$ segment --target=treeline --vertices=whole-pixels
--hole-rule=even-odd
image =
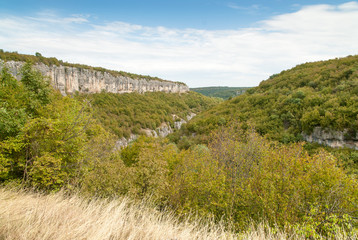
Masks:
[[[90,102],[94,112],[94,117],[109,131],[115,134],[119,137],[123,137],[127,138],[132,134],[143,134],[142,129],[150,129],[154,130],[159,127],[163,123],[169,123],[172,128],[174,128],[174,122],[182,119],[187,120],[187,117],[192,113],[196,114],[212,107],[220,102],[218,99],[210,98],[194,92],[190,92],[182,94],[177,93],[149,92],[143,94],[133,93],[118,94],[102,92],[97,94],[80,94],[75,97],[81,101],[86,100]]]
[[[40,53],[36,52],[35,55],[21,54],[17,52],[7,52],[0,48],[0,59],[4,61],[15,61],[30,62],[34,64],[37,63],[42,63],[48,66],[56,65],[57,66],[62,66],[73,67],[81,69],[85,69],[92,70],[109,73],[114,76],[120,76],[127,77],[133,79],[146,79],[147,81],[151,80],[155,80],[165,82],[171,82],[171,81],[160,79],[162,78],[147,76],[149,75],[142,75],[120,71],[111,70],[100,67],[94,67],[82,64],[78,64],[65,62],[54,57],[45,57]],[[175,83],[184,84],[185,83],[180,82]]]
[[[275,228],[298,232],[311,239],[330,238],[340,231],[344,231],[351,238],[357,234],[358,194],[358,180],[352,175],[348,175],[338,164],[336,158],[324,151],[309,155],[300,143],[285,145],[267,139],[256,133],[254,129],[244,124],[232,124],[220,127],[208,136],[206,145],[200,144],[192,144],[186,149],[181,149],[167,139],[148,138],[143,136],[129,146],[121,150],[114,150],[116,137],[108,131],[93,117],[94,113],[90,101],[80,98],[63,97],[51,88],[46,80],[27,63],[22,70],[22,78],[19,82],[9,74],[5,67],[0,74],[0,179],[1,185],[28,187],[42,191],[51,192],[62,189],[69,193],[74,191],[90,197],[110,197],[122,195],[139,200],[150,197],[159,209],[171,209],[184,219],[191,215],[205,216],[224,223],[231,229],[238,232],[245,231],[251,224],[266,221],[273,232]]]
[[[247,91],[251,87],[203,87],[201,88],[190,88],[191,91],[194,91],[202,94],[206,96],[212,97],[216,97],[221,98],[225,100],[230,99],[237,96],[242,94]]]

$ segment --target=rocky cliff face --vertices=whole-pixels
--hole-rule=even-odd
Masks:
[[[124,93],[137,92],[141,93],[146,92],[158,92],[179,93],[183,93],[189,91],[189,89],[187,85],[180,83],[165,81],[141,79],[134,79],[122,76],[113,76],[111,73],[74,67],[60,66],[50,66],[40,63],[33,66],[40,71],[44,75],[49,77],[53,86],[60,91],[63,95],[72,94],[76,92],[95,93],[103,91],[115,93]],[[12,74],[18,78],[20,78],[20,70],[24,63],[22,62],[8,61],[6,64]]]
[[[345,147],[351,148],[357,150],[358,150],[358,133],[355,133],[355,136],[352,136],[352,134],[349,134],[347,130],[343,131],[336,131],[323,129],[320,127],[316,127],[310,135],[304,134],[303,135],[304,140],[310,142],[317,142],[317,143],[326,145],[334,148]]]

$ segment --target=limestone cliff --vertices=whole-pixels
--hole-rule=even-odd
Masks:
[[[42,63],[38,63],[33,66],[40,71],[44,75],[49,77],[53,86],[60,91],[63,95],[70,94],[77,92],[94,93],[104,91],[115,93],[124,93],[137,92],[141,93],[146,92],[156,92],[181,93],[189,91],[188,86],[182,83],[149,79],[150,80],[144,78],[134,79],[123,76],[115,76],[108,72],[76,67],[62,66],[57,66],[55,65],[49,66]],[[18,78],[20,78],[20,70],[24,63],[25,62],[10,61],[5,63],[12,74]]]
[[[346,147],[358,150],[358,133],[355,134],[355,136],[350,136],[353,134],[348,134],[348,130],[342,131],[335,131],[331,130],[323,129],[320,127],[316,127],[311,134],[303,134],[303,136],[304,140],[310,142],[314,142],[325,145],[335,148]]]

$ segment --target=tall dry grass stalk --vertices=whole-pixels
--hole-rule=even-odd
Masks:
[[[263,224],[255,224],[246,232],[240,235],[225,231],[223,225],[211,223],[206,224],[189,221],[179,222],[171,213],[162,213],[151,208],[144,204],[135,204],[127,198],[112,200],[95,199],[95,200],[84,199],[77,196],[67,196],[61,193],[46,195],[30,192],[7,190],[0,187],[0,240],[42,240],[46,239],[67,240],[122,240],[127,239],[134,240],[138,239],[163,240],[218,239],[276,240],[280,239],[305,239],[294,233],[273,232]],[[344,233],[336,239],[346,239]]]

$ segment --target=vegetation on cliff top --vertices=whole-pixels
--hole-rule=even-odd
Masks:
[[[153,80],[165,82],[172,82],[174,81],[164,80],[157,77],[153,77],[146,75],[142,75],[130,73],[122,71],[118,71],[106,69],[101,67],[94,67],[82,64],[78,64],[65,62],[54,57],[43,57],[38,51],[35,55],[21,54],[14,52],[8,52],[0,49],[0,58],[4,61],[13,61],[30,62],[34,64],[38,63],[42,63],[48,66],[54,65],[59,66],[73,67],[81,69],[85,69],[109,73],[114,76],[121,76],[130,78],[135,79],[144,79],[148,81]],[[181,82],[174,82],[182,85],[186,85]]]

